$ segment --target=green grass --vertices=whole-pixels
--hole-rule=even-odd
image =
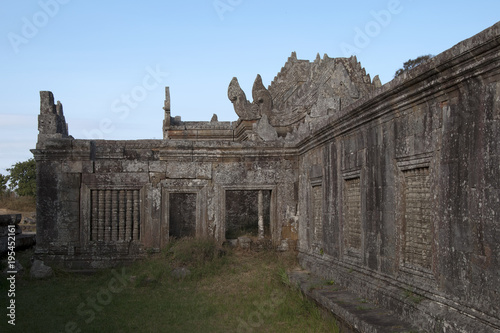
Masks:
[[[122,268],[101,271],[93,275],[78,275],[57,271],[53,279],[41,281],[32,280],[26,275],[18,278],[16,288],[16,328],[10,327],[3,313],[0,322],[0,332],[66,332],[133,332],[338,332],[335,320],[308,300],[287,282],[284,272],[296,264],[295,257],[291,254],[271,252],[247,252],[222,249],[212,242],[205,240],[180,240],[171,243],[169,247],[159,254],[152,255],[147,259]],[[0,283],[0,307],[6,309],[7,280],[3,277]],[[180,266],[190,270],[191,274],[184,277],[174,277],[171,272]],[[23,265],[28,266],[31,252],[17,254]]]

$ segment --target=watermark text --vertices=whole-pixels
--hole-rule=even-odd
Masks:
[[[122,268],[121,272],[117,272],[116,270],[112,270],[113,277],[109,280],[107,284],[99,289],[95,296],[90,296],[83,302],[78,305],[76,310],[77,314],[87,325],[93,322],[98,314],[108,305],[112,303],[114,296],[122,292],[128,285],[130,281],[130,277],[126,272],[125,268]],[[65,326],[65,333],[81,333],[82,331],[77,321],[68,321]]]
[[[235,9],[243,3],[243,0],[214,0],[213,5],[213,6],[221,21],[223,21],[226,13],[234,11]]]
[[[42,0],[38,2],[40,10],[34,13],[30,18],[26,17],[21,18],[22,23],[20,33],[10,32],[6,35],[13,49],[16,54],[20,52],[20,46],[28,43],[39,34],[40,30],[47,26],[51,20],[58,14],[62,5],[68,4],[71,0]]]
[[[16,243],[16,225],[8,225],[7,256],[7,266],[8,264],[7,273],[8,288],[7,292],[8,304],[7,310],[8,324],[15,326],[16,316],[16,274],[18,273],[16,269],[15,251]]]
[[[86,139],[104,139],[104,135],[112,133],[116,128],[116,121],[124,121],[130,115],[131,111],[135,109],[148,97],[149,93],[159,87],[160,85],[169,74],[169,73],[163,71],[158,64],[156,67],[147,66],[145,70],[146,72],[142,80],[141,84],[135,86],[127,93],[121,94],[121,96],[113,101],[111,105],[111,112],[117,115],[118,119],[113,119],[106,117],[101,119],[98,127],[91,130],[84,130],[83,133]]]

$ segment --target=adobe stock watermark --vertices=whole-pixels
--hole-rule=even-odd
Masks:
[[[137,108],[148,96],[150,92],[158,88],[169,74],[168,72],[163,72],[159,65],[158,64],[155,68],[148,66],[145,69],[146,73],[143,78],[141,84],[133,87],[129,93],[125,93],[113,101],[111,107],[111,112],[117,115],[119,121],[125,121],[133,110]],[[85,130],[83,132],[85,139],[104,139],[104,135],[112,133],[116,128],[116,123],[117,119],[112,119],[107,117],[100,120],[98,128],[93,129],[89,131]]]
[[[264,319],[272,315],[276,310],[276,308],[284,302],[284,296],[279,294],[276,290],[272,292],[270,300],[259,302],[254,302],[253,304],[256,308],[256,310],[250,313],[246,319],[238,318],[238,326],[236,332],[239,333],[247,333],[258,332],[260,327],[264,324]]]
[[[114,295],[121,293],[126,288],[130,282],[130,276],[126,273],[125,268],[122,268],[121,273],[117,272],[116,270],[112,270],[113,277],[108,282],[105,286],[101,287],[99,291],[95,295],[95,297],[89,296],[86,300],[78,305],[76,311],[78,315],[83,319],[85,324],[90,324],[95,320],[97,313],[103,311],[104,307],[112,303]],[[68,321],[65,326],[65,333],[81,333],[82,331],[77,321]]]
[[[28,43],[39,34],[40,30],[47,26],[51,19],[52,19],[59,13],[61,6],[67,4],[72,0],[42,0],[38,2],[40,10],[34,13],[31,18],[25,17],[21,17],[22,24],[20,33],[10,32],[6,35],[16,55],[20,52],[20,46]]]
[[[373,19],[367,22],[363,28],[357,26],[354,28],[355,34],[352,43],[341,42],[340,47],[342,52],[345,57],[349,57],[355,54],[359,54],[364,49],[370,45],[371,41],[380,35],[384,28],[390,25],[393,19],[393,17],[399,14],[404,10],[400,0],[390,0],[387,5],[388,8],[377,11],[371,10],[370,14]]]
[[[213,6],[219,17],[222,22],[224,20],[224,16],[227,12],[231,12],[233,11],[239,6],[243,3],[243,0],[214,0],[213,2]]]
[[[8,225],[7,253],[8,265],[7,272],[8,276],[7,279],[9,287],[7,293],[8,301],[7,314],[8,320],[8,324],[14,326],[16,325],[16,276],[17,272],[16,261],[16,254],[15,250],[16,246],[16,227],[13,223],[13,225]]]

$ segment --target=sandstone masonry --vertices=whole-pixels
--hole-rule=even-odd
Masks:
[[[378,77],[371,79],[355,58],[318,58],[313,62],[297,59],[294,52],[267,89],[258,75],[255,81],[250,103],[235,78],[229,83],[228,96],[239,118],[236,122],[219,122],[215,115],[210,122],[186,122],[171,116],[169,87],[164,104],[163,140],[112,141],[108,140],[79,140],[69,136],[61,103],[54,103],[52,92],[42,92],[38,143],[33,153],[37,162],[37,257],[47,263],[59,264],[73,270],[97,269],[144,257],[148,251],[160,251],[173,236],[213,237],[221,242],[250,234],[256,241],[265,240],[279,248],[297,248],[302,266],[390,309],[429,331],[460,332],[492,332],[500,330],[500,29],[499,23],[382,86]]]

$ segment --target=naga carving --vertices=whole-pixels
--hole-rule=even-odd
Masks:
[[[258,119],[258,114],[255,114],[252,109],[251,104],[246,98],[244,91],[242,90],[236,77],[231,80],[228,90],[228,98],[233,104],[234,109],[239,118],[243,120],[251,120]]]
[[[253,86],[252,92],[253,102],[249,102],[246,98],[244,91],[242,90],[236,77],[231,80],[228,90],[228,98],[233,104],[234,109],[241,120],[258,120],[264,115],[271,116],[272,108],[273,104],[271,95],[262,82],[262,78],[258,74]]]
[[[272,113],[273,105],[272,96],[262,83],[262,79],[260,75],[257,75],[256,79],[255,79],[252,91],[253,106],[258,109],[260,116],[266,115],[268,118],[272,118]]]

